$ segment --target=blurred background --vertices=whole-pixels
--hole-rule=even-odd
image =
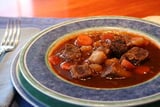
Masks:
[[[107,15],[120,15],[124,16],[143,17],[153,15],[160,15],[160,1],[158,0],[152,1],[154,0],[0,0],[0,15],[3,16],[15,17],[19,16],[24,17],[79,17],[88,16]]]

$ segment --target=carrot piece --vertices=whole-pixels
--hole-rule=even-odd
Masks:
[[[137,68],[136,66],[135,72],[139,74],[148,74],[146,73],[150,72],[150,68],[147,66],[138,66]]]
[[[77,37],[77,44],[81,46],[86,45],[91,45],[93,42],[92,38],[86,35],[81,35]]]
[[[121,65],[127,69],[132,69],[136,67],[129,61],[125,59],[124,58],[121,62]]]
[[[107,33],[109,34],[102,35],[100,36],[101,40],[105,40],[108,39],[112,40],[114,35],[115,34]]]
[[[74,65],[68,62],[62,62],[60,65],[60,67],[64,70],[70,70],[72,65]]]
[[[58,56],[56,56],[52,55],[51,57],[50,55],[48,59],[51,64],[55,65],[60,64],[61,60]]]

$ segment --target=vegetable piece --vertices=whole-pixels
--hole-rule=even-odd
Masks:
[[[107,34],[105,34],[100,36],[101,40],[105,40],[108,39],[112,40],[114,35],[115,34],[109,33]]]
[[[137,46],[147,46],[149,43],[150,42],[142,37],[134,37],[132,38],[131,39],[131,44]]]
[[[86,35],[81,35],[77,37],[77,44],[81,46],[86,45],[84,46],[91,45],[93,42],[92,38]]]
[[[121,62],[121,65],[127,69],[132,69],[136,67],[129,61],[125,59],[124,58]]]
[[[60,65],[60,67],[64,70],[70,70],[72,65],[74,65],[68,62],[62,62]]]
[[[93,51],[91,55],[88,60],[93,63],[98,64],[100,64],[104,62],[107,57],[106,56],[104,52],[102,51]]]
[[[150,72],[150,68],[147,66],[138,66],[137,68],[136,66],[135,72],[139,74],[148,74],[146,73]]]
[[[51,57],[50,55],[48,59],[51,64],[56,65],[60,63],[61,61],[61,59],[57,56],[52,55]]]

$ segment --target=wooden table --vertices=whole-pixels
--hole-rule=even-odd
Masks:
[[[69,17],[79,17],[88,16],[107,15],[119,15],[126,16],[139,17],[139,18],[152,15],[160,15],[160,1],[158,0],[110,0],[0,0],[1,1],[0,6],[0,16],[15,17],[19,16],[26,17],[62,17],[60,18]]]

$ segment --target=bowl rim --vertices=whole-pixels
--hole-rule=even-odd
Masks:
[[[54,93],[50,93],[51,92],[47,93],[44,94],[48,94],[46,95],[53,97],[54,95],[54,98],[65,101],[66,102],[71,103],[73,101],[72,103],[76,104],[78,104],[88,106],[103,106],[110,105],[114,104],[114,106],[118,106],[120,104],[123,106],[127,106],[136,105],[144,104],[144,102],[148,102],[147,103],[155,101],[160,99],[159,94],[160,93],[156,94],[142,98],[134,99],[135,100],[118,101],[106,102],[108,101],[100,101],[84,100],[76,98],[71,98],[70,96],[68,100],[68,96],[66,96],[56,92]],[[26,67],[25,63],[22,64],[21,62],[25,62],[24,61],[23,57],[24,59],[26,56],[26,54],[32,44],[47,32],[51,32],[50,31],[64,25],[81,21],[99,19],[121,19],[134,20],[139,21],[150,24],[154,25],[158,27],[160,27],[159,24],[153,23],[142,19],[130,17],[118,16],[98,16],[94,17],[86,17],[82,18],[74,19],[57,24],[47,28],[43,30],[37,34],[27,43],[23,49],[20,54],[20,58],[19,62],[20,66],[20,69],[25,71],[29,70]],[[22,72],[22,74],[27,81],[37,89],[41,91],[47,92],[45,91],[48,90],[50,91],[51,90],[43,86],[38,88],[33,85],[35,84],[39,85],[42,83],[40,83],[31,76],[33,75],[26,73],[28,72]],[[118,102],[118,105],[117,104]]]

